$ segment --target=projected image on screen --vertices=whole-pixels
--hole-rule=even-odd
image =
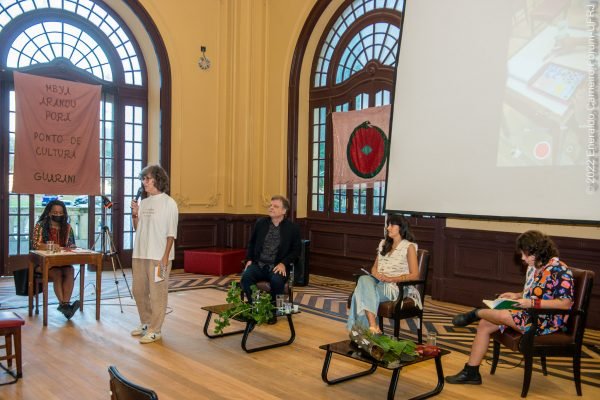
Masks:
[[[385,210],[435,216],[548,220],[600,222],[600,187],[598,137],[598,59],[597,24],[600,8],[598,2],[586,0],[407,0],[403,22],[394,96],[386,188]]]
[[[501,130],[498,142],[497,165],[504,167],[581,165],[585,161],[586,114],[576,111],[586,100],[586,92],[588,37],[585,15],[580,8],[573,8],[568,0],[522,1],[513,16],[507,68],[507,76]]]

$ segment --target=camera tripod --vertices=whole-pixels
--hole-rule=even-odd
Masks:
[[[110,259],[114,278],[117,291],[117,295],[119,302],[121,313],[123,313],[123,307],[122,305],[118,279],[116,270],[115,261],[116,259],[116,264],[120,270],[128,291],[131,298],[133,298],[127,279],[113,241],[112,235],[108,226],[103,226],[101,233],[97,237],[92,247],[94,250],[96,247],[96,243],[101,239],[101,252],[103,255],[103,259],[108,256]],[[102,268],[96,273],[102,273]]]

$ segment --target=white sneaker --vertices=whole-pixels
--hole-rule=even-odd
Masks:
[[[161,333],[159,332],[148,332],[141,338],[140,338],[139,342],[143,344],[151,343],[161,339]]]
[[[131,335],[134,336],[144,336],[146,333],[148,326],[147,324],[141,324],[133,330],[131,331]]]

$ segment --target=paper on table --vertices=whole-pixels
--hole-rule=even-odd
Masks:
[[[94,250],[79,248],[74,248],[70,250],[75,253],[92,253],[93,251]]]

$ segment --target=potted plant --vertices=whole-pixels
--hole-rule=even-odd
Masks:
[[[226,300],[230,307],[221,313],[215,320],[214,334],[222,334],[224,328],[230,325],[230,320],[235,319],[243,321],[249,321],[256,325],[260,325],[270,320],[273,316],[274,307],[271,302],[271,294],[258,290],[255,285],[251,286],[253,302],[249,303],[242,300],[242,289],[236,282],[232,282],[227,294]]]

